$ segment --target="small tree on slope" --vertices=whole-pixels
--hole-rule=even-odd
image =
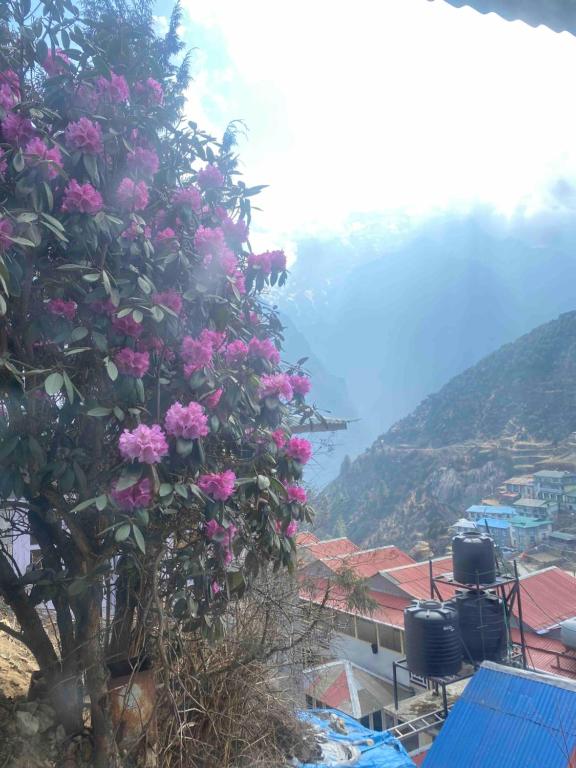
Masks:
[[[9,0],[0,7],[0,504],[14,536],[31,535],[38,541],[42,562],[35,570],[21,573],[5,541],[0,547],[0,594],[13,610],[21,629],[13,633],[33,652],[63,723],[70,732],[81,727],[84,684],[90,699],[96,766],[111,765],[115,747],[106,694],[108,661],[141,652],[157,616],[148,599],[153,593],[163,617],[211,637],[219,635],[226,603],[243,593],[264,565],[293,566],[297,523],[308,516],[305,493],[298,483],[311,451],[307,441],[290,435],[287,417],[305,419],[313,413],[304,401],[310,383],[300,370],[280,364],[281,325],[273,311],[259,301],[259,292],[287,278],[284,252],[253,253],[249,247],[250,201],[260,188],[246,188],[237,170],[231,129],[220,144],[181,117],[188,66],[170,64],[181,47],[177,38],[178,8],[163,39],[153,33],[151,7],[145,0],[130,7],[121,0],[87,3],[83,18],[69,0],[42,0],[35,15],[29,0]],[[40,608],[48,602],[55,614],[56,638],[44,631]]]

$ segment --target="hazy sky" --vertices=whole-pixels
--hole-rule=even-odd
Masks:
[[[480,14],[470,9],[456,9],[439,0],[293,0],[289,3],[272,0],[183,0],[185,15],[183,32],[187,43],[198,48],[194,56],[195,81],[190,88],[190,116],[220,135],[229,120],[242,118],[248,126],[248,138],[240,146],[247,182],[273,184],[260,201],[266,213],[259,220],[278,237],[291,237],[300,232],[341,230],[350,214],[399,209],[417,213],[487,201],[504,211],[547,204],[546,191],[554,177],[571,177],[576,167],[576,101],[574,97],[576,38]]]

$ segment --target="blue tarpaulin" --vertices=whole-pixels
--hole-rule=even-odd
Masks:
[[[332,768],[337,766],[352,765],[356,768],[414,768],[414,764],[401,744],[397,739],[387,732],[373,731],[363,726],[351,717],[337,710],[331,709],[313,709],[300,712],[301,718],[308,722],[321,732],[323,736],[331,742],[345,745],[349,744],[354,745],[360,754],[357,760],[347,763],[336,761],[300,764],[301,768]],[[341,733],[331,726],[330,715],[337,717],[338,725],[343,724],[345,733]]]

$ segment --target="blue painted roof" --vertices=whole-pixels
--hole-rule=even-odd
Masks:
[[[509,521],[490,518],[484,518],[477,521],[477,525],[479,529],[486,526],[486,524],[489,528],[500,529],[510,529],[510,525]]]
[[[509,506],[474,505],[472,505],[466,510],[468,513],[481,514],[492,517],[496,515],[516,515],[518,510],[513,507]]]
[[[356,743],[361,752],[360,759],[353,764],[357,768],[415,768],[415,765],[400,742],[388,732],[373,731],[362,726],[358,721],[338,710],[332,709],[312,709],[299,712],[299,717],[322,731],[330,740]],[[344,722],[347,734],[341,734],[331,728],[328,719],[329,714],[335,715]],[[302,768],[328,768],[337,764],[333,762],[297,764]],[[369,739],[374,743],[366,744],[358,743]]]
[[[568,768],[576,757],[576,682],[569,679],[515,669],[485,661],[452,710],[425,760],[425,768],[531,768]]]

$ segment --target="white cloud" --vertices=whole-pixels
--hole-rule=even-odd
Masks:
[[[270,231],[287,236],[303,230],[339,230],[351,213],[396,209],[417,213],[484,200],[510,212],[521,203],[537,207],[541,191],[552,177],[575,171],[576,106],[572,94],[572,74],[576,69],[576,39],[516,23],[427,0],[294,0],[290,2],[213,0],[207,5],[185,0],[192,44],[201,46],[196,63],[196,80],[190,91],[190,111],[197,121],[220,134],[229,119],[245,118],[250,128],[249,140],[240,147],[250,183],[272,183],[261,199],[266,212],[262,219]]]

